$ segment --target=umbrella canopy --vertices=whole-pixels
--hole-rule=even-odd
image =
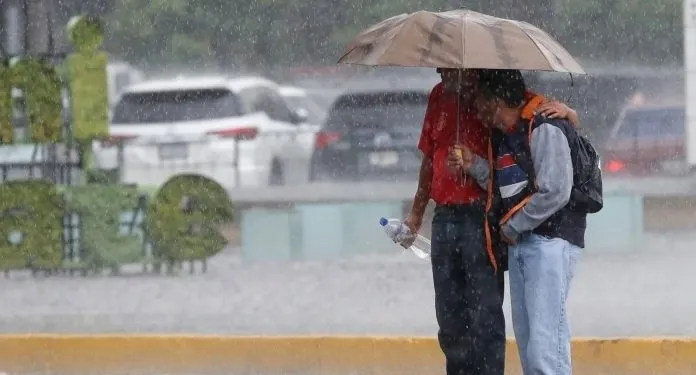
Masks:
[[[549,71],[584,74],[584,70],[571,54],[547,33],[529,23],[495,17],[464,9],[438,13],[423,11],[395,16],[376,24],[360,33],[348,47],[338,63],[363,65],[457,68],[509,69]]]

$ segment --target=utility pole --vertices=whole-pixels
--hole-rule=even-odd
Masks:
[[[53,17],[53,7],[52,0],[24,0],[24,6],[26,18],[25,27],[25,36],[26,54],[31,55],[50,55],[54,52],[53,39],[53,27],[52,23],[55,17]]]
[[[23,0],[0,0],[0,13],[2,13],[2,19],[0,23],[2,27],[2,50],[4,57],[23,54],[24,50],[24,29],[21,25],[24,23],[23,16]]]
[[[54,0],[0,0],[0,31],[2,50],[3,55],[8,56],[38,55],[49,56],[54,54],[55,9]]]
[[[684,46],[685,99],[686,121],[685,125],[686,133],[686,150],[687,162],[692,168],[696,167],[696,108],[693,107],[696,102],[696,0],[684,0],[683,5],[683,24]]]

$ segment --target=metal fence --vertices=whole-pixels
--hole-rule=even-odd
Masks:
[[[86,233],[85,222],[81,213],[77,210],[67,208],[64,213],[63,218],[64,264],[76,265],[76,267],[66,267],[64,268],[72,274],[78,267],[85,276],[90,269],[98,270],[90,265],[84,260],[86,245],[84,235]],[[140,256],[142,261],[152,257],[152,248],[149,242],[148,232],[144,226],[144,222],[148,201],[146,194],[141,194],[137,201],[133,201],[133,208],[128,211],[121,211],[118,218],[118,235],[125,237],[134,237],[139,239]],[[111,265],[112,271],[118,272],[117,265]],[[123,246],[129,246],[125,242]],[[90,249],[93,251],[98,249]]]
[[[25,145],[0,145],[0,183],[13,180],[28,180],[41,179],[51,181],[56,184],[70,185],[81,178],[82,172],[82,164],[77,149],[61,144],[29,144]]]
[[[85,221],[82,214],[72,206],[65,196],[72,186],[79,185],[84,176],[83,163],[77,149],[64,144],[31,144],[29,145],[6,145],[0,146],[0,184],[12,181],[27,181],[37,180],[48,181],[56,185],[58,192],[62,194],[64,210],[61,220],[63,231],[63,261],[67,264],[77,264],[81,263],[85,246],[84,240],[85,226]],[[133,201],[133,208],[128,212],[122,212],[119,218],[119,231],[122,236],[137,236],[142,239],[141,250],[144,257],[148,256],[147,237],[141,226],[147,203],[147,196],[142,194],[139,199]],[[14,220],[12,212],[0,212],[0,220]],[[24,238],[24,233],[20,234],[17,238]],[[14,233],[4,234],[12,237]],[[55,270],[44,270],[51,273]]]

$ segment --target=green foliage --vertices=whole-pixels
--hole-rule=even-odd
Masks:
[[[188,64],[213,63],[225,68],[243,65],[255,67],[274,65],[290,65],[333,63],[347,42],[366,26],[392,15],[419,10],[445,10],[463,6],[495,15],[522,19],[547,29],[557,36],[575,54],[584,58],[624,61],[657,62],[679,61],[682,57],[681,0],[557,0],[503,0],[495,2],[488,0],[473,0],[458,4],[445,0],[326,0],[319,1],[273,0],[238,1],[233,3],[221,0],[202,0],[194,2],[178,0],[123,0],[116,3],[108,15],[109,49],[130,60],[153,63],[179,63]]]
[[[77,16],[72,18],[68,24],[68,32],[77,52],[70,54],[65,64],[71,93],[71,107],[73,135],[78,142],[88,141],[108,136],[108,86],[107,71],[108,55],[98,50],[104,39],[104,31],[100,21],[91,17]]]
[[[117,42],[112,44],[114,49],[132,60],[143,59],[147,60],[194,63],[204,62],[210,55],[211,29],[219,26],[220,19],[218,14],[208,12],[205,1],[193,3],[177,0],[157,0],[153,1],[137,0],[124,0],[115,5],[108,27],[110,35],[118,35]],[[228,3],[217,13],[228,14],[230,9],[238,5]],[[211,18],[206,24],[200,24],[198,18],[201,14]]]
[[[12,72],[4,63],[0,65],[0,144],[12,144],[14,137],[13,116],[12,99],[11,95],[12,87]]]
[[[0,184],[0,269],[6,270],[29,267],[35,269],[55,269],[61,266],[63,258],[63,199],[52,183],[45,181],[33,180],[31,181],[11,181]],[[13,243],[10,238],[13,233],[19,236],[13,240],[19,240],[19,243]]]
[[[185,175],[172,178],[159,190],[154,201],[149,207],[140,198],[140,190],[134,186],[110,184],[91,184],[57,188],[48,181],[11,181],[0,184],[0,271],[25,268],[50,270],[59,269],[71,270],[76,269],[98,271],[108,268],[117,273],[122,265],[146,261],[142,251],[146,225],[151,228],[156,263],[204,260],[222,250],[226,243],[218,231],[219,227],[233,219],[233,207],[223,188],[211,180],[196,175]],[[65,229],[79,231],[79,262],[64,261]],[[130,229],[125,231],[120,219],[123,212],[138,218]],[[80,216],[79,225],[72,218],[70,227],[64,227],[64,217],[73,217]]]
[[[161,187],[149,206],[146,224],[155,249],[155,255],[159,260],[180,261],[188,261],[203,260],[221,251],[226,244],[224,237],[219,233],[219,229],[222,224],[232,221],[233,217],[233,206],[225,190],[217,183],[204,177],[196,175],[179,175],[171,178]]]
[[[53,66],[48,63],[35,58],[15,60],[12,65],[14,87],[22,90],[25,101],[25,108],[30,131],[31,141],[39,143],[60,142],[62,138],[62,114],[61,85],[60,80]]]
[[[118,184],[120,180],[119,171],[115,169],[110,170],[92,169],[86,169],[85,172],[86,184]]]
[[[213,63],[225,67],[239,65],[258,66],[287,63],[300,64],[304,63],[333,62],[347,40],[345,36],[395,12],[410,11],[444,4],[444,0],[411,0],[393,1],[381,0],[369,1],[365,0],[351,1],[344,0],[302,1],[259,0],[233,3],[221,0],[183,1],[165,1],[123,0],[116,4],[108,19],[109,47],[129,60],[156,63],[181,63],[186,64]]]
[[[101,46],[104,40],[104,32],[102,24],[98,19],[92,17],[76,16],[69,21],[67,29],[71,41],[79,52],[94,52]]]
[[[680,61],[683,55],[682,10],[683,2],[679,0],[631,0],[623,1],[613,0],[609,1],[591,0],[580,1],[576,0],[563,0],[562,5],[562,17],[556,34],[572,53],[588,58],[619,61],[624,63],[628,61],[658,64]]]
[[[123,235],[120,231],[120,218],[122,212],[134,212],[137,208],[139,194],[136,187],[117,185],[87,184],[88,185],[66,187],[65,196],[68,212],[79,214],[82,225],[80,235],[81,239],[80,260],[87,268],[95,270],[106,268],[117,270],[120,265],[142,261],[142,238],[135,234]]]
[[[72,116],[73,135],[78,141],[87,140],[108,136],[108,111],[107,68],[108,57],[106,53],[97,51],[85,51],[71,54],[67,61],[72,102],[71,110]]]

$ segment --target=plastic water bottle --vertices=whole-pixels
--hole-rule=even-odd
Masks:
[[[407,226],[402,223],[399,219],[388,219],[384,217],[380,219],[380,224],[384,229],[388,236],[396,243],[402,243],[412,239],[414,235]],[[420,235],[415,235],[415,239],[409,249],[418,257],[422,259],[426,259],[430,256],[431,244],[430,240]]]

